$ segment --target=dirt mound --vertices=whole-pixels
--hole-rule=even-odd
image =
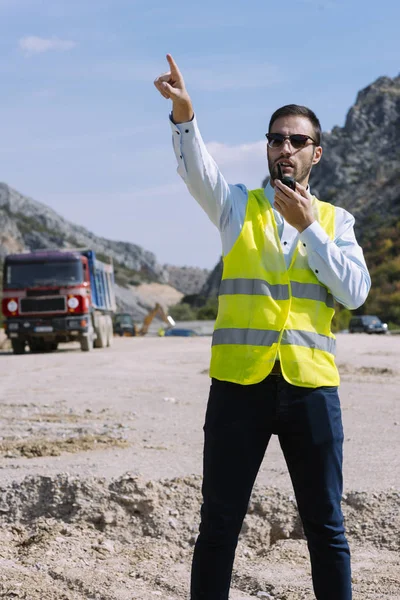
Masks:
[[[50,440],[45,438],[23,441],[7,441],[0,443],[0,454],[4,454],[5,458],[14,458],[19,456],[28,458],[50,456],[59,456],[65,452],[73,453],[85,451],[105,449],[111,447],[127,447],[129,444],[124,440],[111,437],[107,435],[83,435],[72,437],[62,440]]]
[[[157,596],[173,600],[187,598],[191,553],[197,534],[201,479],[196,476],[149,482],[128,473],[110,482],[100,478],[83,479],[63,474],[52,477],[28,477],[21,482],[0,489],[0,534],[3,542],[0,551],[0,597],[15,598],[71,600],[89,598],[108,600],[149,599]],[[234,589],[232,598],[270,597],[282,600],[296,600],[312,598],[307,550],[294,498],[274,488],[255,487],[241,535],[233,581]],[[400,598],[400,587],[396,574],[400,559],[400,494],[395,491],[372,493],[355,491],[347,494],[343,503],[349,536],[355,558],[355,599]],[[382,577],[386,577],[384,594],[375,595],[381,587]],[[288,565],[293,567],[294,575],[288,583],[287,573]]]
[[[373,379],[377,379],[382,378],[382,382],[388,377],[395,377],[399,375],[398,371],[387,367],[366,366],[354,367],[353,365],[340,363],[342,364],[337,364],[340,375],[347,379],[350,375],[352,379],[359,377],[361,380],[365,380],[365,377]]]

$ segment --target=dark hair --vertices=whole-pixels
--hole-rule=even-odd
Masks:
[[[276,110],[271,117],[268,131],[270,132],[273,124],[276,120],[282,117],[291,116],[299,116],[307,118],[311,123],[314,129],[315,141],[319,147],[321,140],[321,127],[320,122],[315,113],[310,109],[304,106],[294,104],[290,104],[282,107]]]

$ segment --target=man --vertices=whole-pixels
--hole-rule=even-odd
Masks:
[[[245,186],[227,184],[201,138],[183,77],[172,57],[167,54],[170,70],[155,80],[155,86],[164,97],[172,100],[172,134],[179,172],[191,193],[221,232],[224,266],[219,298],[219,310],[213,337],[210,373],[212,379],[205,423],[204,466],[200,533],[194,551],[191,582],[191,600],[227,600],[236,546],[254,482],[271,435],[277,434],[289,470],[310,553],[314,589],[317,600],[351,600],[350,552],[345,536],[341,509],[343,432],[338,391],[339,378],[334,359],[335,339],[330,329],[334,300],[353,310],[365,302],[370,286],[370,280],[361,249],[356,242],[353,229],[354,219],[348,212],[313,198],[308,187],[311,168],[319,162],[322,154],[320,143],[321,129],[318,119],[310,109],[295,105],[284,106],[272,115],[269,127],[267,150],[270,180],[265,190],[247,190]],[[278,163],[284,175],[297,181],[294,191],[278,179]]]

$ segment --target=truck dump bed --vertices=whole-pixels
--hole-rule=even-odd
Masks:
[[[105,310],[114,312],[116,309],[116,303],[114,291],[114,274],[112,265],[104,263],[96,258],[93,250],[85,250],[80,253],[87,257],[89,266],[92,294],[92,304],[95,309]]]

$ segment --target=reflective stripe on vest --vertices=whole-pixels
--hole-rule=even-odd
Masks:
[[[289,298],[289,285],[281,284],[270,285],[266,280],[238,278],[236,279],[228,279],[222,280],[219,291],[219,295],[233,295],[237,294],[250,295],[258,295],[269,296],[276,300],[285,300]],[[324,302],[328,306],[334,308],[334,300],[332,295],[327,290],[325,286],[313,283],[303,283],[291,281],[291,291],[293,297],[308,299]]]
[[[324,302],[328,307],[333,308],[334,306],[334,299],[332,295],[328,291],[326,287],[318,284],[312,283],[301,283],[293,281],[291,283],[291,291],[293,297],[301,298],[319,301]]]
[[[212,346],[227,344],[233,344],[257,346],[263,346],[268,347],[279,341],[280,331],[231,328],[226,328],[213,331]],[[336,343],[335,339],[330,337],[311,332],[296,330],[285,330],[280,343],[283,345],[294,345],[312,348],[324,351],[334,355],[336,350]]]
[[[312,332],[293,330],[284,330],[281,342],[282,345],[291,345],[302,346],[320,350],[335,355],[336,351],[336,340],[333,338]]]
[[[232,328],[227,328],[223,329],[214,330],[212,341],[212,345],[234,344],[258,346],[271,346],[273,344],[278,342],[280,335],[279,331],[249,329]]]
[[[288,286],[284,284],[279,284],[273,285],[264,280],[258,279],[252,279],[238,278],[236,279],[226,279],[221,281],[219,292],[219,295],[233,295],[237,294],[250,295],[257,295],[270,296],[276,300],[284,300],[289,298],[289,293]]]

